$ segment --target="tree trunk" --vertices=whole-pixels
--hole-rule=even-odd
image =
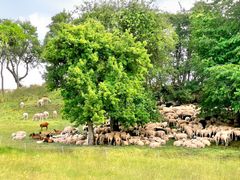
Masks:
[[[236,115],[236,118],[237,126],[240,127],[240,112],[238,111]]]
[[[88,126],[88,145],[94,145],[94,136],[93,125],[92,121],[89,121],[87,122]]]
[[[3,69],[4,62],[2,59],[1,64],[1,71],[0,69],[1,73],[0,71],[1,77],[1,91],[3,95],[4,93],[4,82]]]
[[[110,127],[111,131],[119,131],[119,127],[118,120],[111,118],[110,119]]]

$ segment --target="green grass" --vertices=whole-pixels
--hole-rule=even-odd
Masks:
[[[12,132],[20,130],[25,130],[28,134],[32,132],[39,132],[39,123],[31,120],[25,121],[21,119],[23,111],[29,112],[31,117],[34,113],[46,110],[61,110],[62,102],[58,92],[48,92],[42,87],[33,87],[29,89],[25,89],[25,94],[22,90],[12,93],[5,94],[5,98],[1,97],[0,106],[0,162],[1,166],[0,171],[0,179],[70,179],[132,179],[157,180],[161,179],[165,180],[172,179],[217,180],[238,180],[240,176],[240,153],[239,142],[235,142],[231,147],[213,146],[203,149],[197,149],[177,148],[172,146],[172,141],[162,148],[152,149],[145,147],[130,146],[128,147],[115,147],[103,146],[87,147],[58,144],[37,144],[28,137],[22,141],[13,141],[10,136]],[[49,120],[50,125],[49,128],[61,129],[70,124],[68,121],[59,118],[55,120]],[[36,100],[43,95],[47,95],[52,99],[53,103],[43,108],[36,107]],[[26,106],[24,110],[18,108],[20,100],[24,100]]]

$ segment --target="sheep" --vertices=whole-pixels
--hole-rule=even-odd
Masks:
[[[173,145],[178,147],[183,145],[183,141],[181,140],[176,140],[178,141],[174,141]]]
[[[52,114],[53,119],[54,118],[57,118],[58,114],[56,110],[54,110]]]
[[[102,145],[104,144],[106,138],[105,134],[100,134],[99,137],[99,144]]]
[[[26,136],[26,132],[24,131],[16,131],[18,132],[12,133],[12,140],[23,140]]]
[[[120,135],[122,140],[128,141],[130,137],[130,134],[125,132],[121,132]]]
[[[42,113],[37,113],[33,115],[33,120],[43,120],[44,116],[44,114]]]
[[[42,128],[45,127],[47,131],[49,123],[47,122],[42,122],[40,125],[41,130],[42,132]]]
[[[143,146],[145,145],[143,141],[139,140],[137,140],[136,143],[136,145]]]
[[[39,99],[37,102],[37,106],[40,107],[44,106],[44,103],[42,99]]]
[[[39,113],[35,113],[33,116],[33,120],[39,120],[40,118],[40,117]]]
[[[42,100],[45,106],[46,105],[49,103],[51,103],[51,102],[50,98],[46,97],[42,97]]]
[[[121,145],[121,136],[120,132],[116,132],[114,135],[114,139],[115,145]]]
[[[40,107],[44,107],[42,106],[49,104],[47,103],[51,103],[51,100],[50,99],[46,97],[43,97],[37,101],[37,106]]]
[[[161,144],[158,142],[151,142],[149,145],[149,147],[154,148],[160,147]]]
[[[38,134],[32,133],[28,136],[32,138],[32,139],[41,140],[44,138],[41,136],[41,133]]]
[[[129,145],[129,141],[126,141],[122,140],[122,145],[127,146]]]
[[[185,133],[178,133],[176,134],[175,135],[175,139],[178,140],[183,139],[187,139],[187,136],[189,136]]]
[[[19,106],[20,106],[21,109],[23,109],[25,105],[24,102],[20,102]]]
[[[108,145],[112,145],[114,137],[114,132],[110,132],[112,133],[106,133],[106,137],[108,142]]]
[[[53,134],[58,135],[62,133],[62,131],[60,130],[52,129],[54,130]]]
[[[43,115],[44,119],[48,119],[49,115],[49,112],[45,111],[44,110]]]
[[[23,113],[23,119],[26,120],[27,120],[29,116],[28,113],[24,112],[26,113]]]

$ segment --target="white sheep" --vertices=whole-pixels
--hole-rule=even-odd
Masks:
[[[35,113],[33,116],[33,120],[43,120],[44,118],[44,114],[42,113]]]
[[[23,119],[26,120],[28,119],[29,115],[29,114],[25,112],[24,114],[23,112]]]
[[[43,104],[46,105],[49,103],[51,103],[51,102],[50,98],[46,97],[42,97]]]
[[[21,109],[23,109],[25,105],[24,102],[20,102],[20,104],[19,104]]]
[[[187,139],[187,136],[189,136],[185,133],[178,133],[176,134],[175,135],[175,139],[178,140],[183,139]]]
[[[44,106],[44,104],[43,99],[39,99],[37,102],[37,106],[40,107]]]
[[[12,133],[12,140],[23,140],[26,136],[26,132],[24,131],[16,131],[18,132]]]
[[[53,116],[53,118],[57,118],[58,114],[56,110],[54,110],[52,114]]]
[[[149,147],[154,148],[160,147],[161,144],[158,142],[151,142],[149,145]]]
[[[45,111],[43,112],[44,118],[44,119],[48,119],[49,115],[49,112]]]

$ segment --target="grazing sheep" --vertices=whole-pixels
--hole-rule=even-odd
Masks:
[[[44,119],[48,119],[49,115],[49,112],[45,111],[44,110],[43,115]]]
[[[23,119],[26,120],[27,120],[29,116],[28,113],[24,112],[26,113],[23,113]]]
[[[51,103],[51,102],[50,98],[46,97],[42,97],[42,100],[45,106],[46,105],[49,103]]]
[[[23,109],[25,105],[24,102],[20,102],[19,106],[20,106],[21,109]]]
[[[53,119],[54,118],[57,118],[58,114],[56,110],[54,110],[52,114]]]
[[[44,105],[44,103],[42,99],[39,99],[37,102],[37,106],[39,107],[43,107]]]
[[[42,128],[45,127],[47,131],[49,123],[48,122],[44,122],[40,124],[41,132],[42,130]]]
[[[51,100],[50,99],[46,97],[43,97],[37,101],[37,106],[40,107],[44,107],[42,106],[49,104],[47,103],[51,103]]]
[[[39,120],[40,118],[40,117],[39,113],[35,113],[33,116],[33,120]]]

